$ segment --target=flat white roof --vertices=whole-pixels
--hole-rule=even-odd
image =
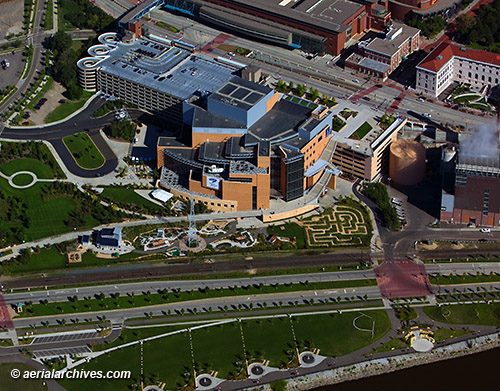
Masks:
[[[150,194],[152,197],[160,201],[165,203],[166,202],[173,197],[173,194],[164,190],[160,189],[153,190]]]

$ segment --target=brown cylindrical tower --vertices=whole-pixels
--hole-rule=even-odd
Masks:
[[[390,149],[389,174],[392,180],[396,183],[405,186],[411,186],[415,185],[422,180],[425,175],[425,164],[426,152],[424,147],[419,142],[415,141],[402,139],[391,144]]]

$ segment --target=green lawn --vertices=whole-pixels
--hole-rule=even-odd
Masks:
[[[68,101],[62,104],[57,107],[45,117],[44,122],[49,123],[61,120],[67,117],[82,107],[88,99],[92,96],[93,92],[84,91],[81,99],[72,101]]]
[[[43,391],[47,390],[47,386],[42,384],[46,381],[43,379],[13,379],[10,372],[14,369],[17,369],[23,373],[26,371],[32,371],[36,369],[23,363],[15,363],[6,363],[0,364],[0,368],[1,390],[12,390],[35,391]]]
[[[432,306],[424,307],[424,312],[433,319],[444,323],[470,325],[474,324],[500,326],[500,303],[494,303],[490,304],[468,304],[464,305]]]
[[[26,189],[13,189],[4,178],[0,178],[0,187],[6,194],[18,197],[28,206],[27,213],[29,220],[29,227],[24,229],[26,241],[31,241],[42,238],[67,232],[70,230],[64,223],[70,212],[74,210],[75,206],[73,200],[67,196],[58,196],[46,201],[42,201],[42,194],[49,185],[44,183],[38,183]],[[0,220],[0,229],[8,229],[12,227],[22,227],[21,221],[12,222],[4,220]],[[98,225],[98,221],[89,215],[85,215],[86,227],[92,227]]]
[[[101,266],[129,260],[130,260],[140,255],[139,254],[133,253],[126,254],[119,257],[109,258],[98,258],[92,252],[87,252],[83,254],[81,263],[75,263],[68,265],[66,255],[62,253],[54,246],[49,249],[41,248],[38,253],[32,253],[30,262],[26,265],[19,262],[11,262],[8,267],[9,274],[22,274],[47,271],[59,269],[63,269],[68,267],[73,268],[78,268],[94,266]]]
[[[54,176],[51,168],[46,164],[40,161],[33,159],[15,159],[1,166],[0,169],[4,174],[9,176],[17,172],[22,171],[28,171],[32,172],[37,175],[38,178],[43,179],[52,179]]]
[[[100,194],[104,197],[116,203],[133,204],[150,209],[161,211],[164,207],[148,200],[136,193],[134,189],[130,189],[122,187],[104,187],[104,191]]]
[[[353,328],[353,321],[362,314],[358,312],[329,315],[318,315],[293,317],[293,326],[301,348],[315,347],[320,349],[320,354],[340,356],[352,352],[377,340],[390,330],[390,323],[385,311],[364,311],[369,317],[358,318],[356,326],[371,330],[373,319],[375,323],[375,331],[373,339],[371,332],[360,331]],[[238,373],[243,363],[243,348],[239,324],[235,322],[191,331],[194,357],[198,367],[197,374],[210,370],[218,371],[218,377],[233,377]],[[143,344],[145,376],[150,377],[154,374],[157,380],[166,383],[165,389],[173,390],[183,388],[186,383],[186,378],[192,375],[192,360],[190,352],[189,334],[185,332],[147,342]],[[282,319],[242,320],[241,324],[249,361],[259,357],[270,360],[270,365],[287,364],[294,353],[295,349],[289,318]],[[92,360],[79,368],[87,370],[131,370],[134,379],[127,381],[80,380],[74,384],[69,381],[60,382],[65,387],[71,386],[72,391],[84,391],[91,387],[103,391],[125,389],[130,384],[137,383],[140,367],[140,344],[115,351]]]
[[[25,186],[33,182],[33,178],[31,175],[27,174],[18,174],[20,175],[16,175],[12,180],[13,184],[20,186]]]
[[[480,98],[480,95],[478,94],[472,94],[464,96],[463,96],[456,98],[453,99],[454,102],[458,104],[461,103],[469,102],[476,99]]]
[[[79,166],[85,169],[95,169],[101,167],[105,162],[104,158],[89,136],[85,133],[78,133],[78,134],[65,137],[63,141]]]
[[[352,139],[361,140],[372,130],[372,126],[367,122],[365,122],[349,137]]]
[[[434,331],[434,339],[438,342],[446,340],[452,338],[471,333],[471,331],[467,329],[455,329],[445,328],[441,328]]]
[[[304,229],[296,223],[287,223],[283,225],[271,226],[267,227],[267,233],[270,235],[276,234],[279,236],[287,237],[291,239],[296,238],[296,248],[300,249],[305,247],[305,236]]]
[[[245,287],[205,290],[183,291],[175,294],[170,291],[165,294],[160,294],[154,291],[148,295],[122,296],[115,298],[107,297],[103,299],[92,298],[88,300],[54,302],[45,304],[35,303],[25,312],[20,315],[24,317],[63,314],[84,312],[143,307],[154,305],[206,299],[213,297],[223,297],[242,296],[271,293],[302,291],[341,288],[367,286],[376,286],[376,280],[372,279],[364,280],[346,280],[327,282],[311,282],[300,284],[249,286]],[[63,263],[62,257],[53,252],[52,268],[61,267]],[[26,266],[29,271],[34,271],[37,265],[42,264],[43,258],[33,266],[33,262]],[[23,269],[21,264],[18,269],[13,267],[13,272],[18,272]],[[89,265],[85,258],[86,253],[83,257],[83,264]],[[47,258],[52,254],[45,254]],[[95,258],[98,263],[100,258]]]
[[[341,356],[357,350],[383,337],[390,329],[390,321],[385,311],[381,310],[363,311],[367,316],[360,317],[361,312],[351,312],[339,314],[297,317],[294,318],[294,325],[297,341],[309,341],[311,345],[321,349],[320,354],[328,356]],[[357,330],[353,326],[353,322],[357,317],[356,326],[363,329],[371,330],[374,322],[375,322],[373,339],[371,332]]]
[[[406,342],[405,342],[404,338],[394,337],[396,338],[393,338],[387,342],[374,349],[371,353],[379,353],[384,352],[409,348],[410,345]]]
[[[252,320],[246,321],[242,323],[246,347],[250,354],[250,361],[256,361],[266,359],[270,360],[270,366],[279,367],[283,364],[287,364],[289,360],[287,356],[282,352],[295,349],[295,345],[289,318],[273,318],[275,319]]]

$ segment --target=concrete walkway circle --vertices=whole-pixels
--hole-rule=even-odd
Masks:
[[[4,174],[0,171],[0,177],[6,179],[11,187],[17,189],[25,189],[30,187],[39,182],[53,182],[58,180],[56,179],[39,179],[36,174],[30,171],[20,171],[16,172],[10,176],[8,176]],[[17,176],[23,174],[31,176],[32,180],[29,184],[23,185],[18,185],[13,182],[13,179]]]
[[[28,188],[34,185],[38,180],[38,178],[36,174],[32,172],[28,171],[18,171],[10,176],[8,179],[9,185],[14,188],[19,189],[23,189]],[[16,185],[13,181],[14,178],[18,176],[19,175],[29,175],[32,177],[32,181],[28,184],[24,185]]]

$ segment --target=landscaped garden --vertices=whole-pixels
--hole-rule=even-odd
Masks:
[[[365,207],[355,200],[345,198],[340,200],[335,208],[329,208],[322,214],[318,216],[313,216],[302,220],[301,223],[305,229],[305,235],[308,248],[315,247],[357,246],[368,246],[371,238],[371,231],[372,227],[368,211]]]
[[[372,126],[367,122],[365,122],[348,138],[356,140],[361,140],[372,130]]]
[[[338,116],[334,116],[332,122],[332,130],[336,132],[338,132],[345,126],[345,122],[339,117]]]
[[[101,167],[105,162],[105,160],[101,153],[91,139],[86,133],[78,133],[78,134],[67,136],[62,140],[72,155],[79,166],[85,169],[95,169]]]
[[[193,369],[199,374],[214,371],[218,371],[218,377],[227,378],[236,378],[241,375],[245,376],[245,357],[249,363],[264,359],[269,360],[271,366],[280,367],[297,366],[296,348],[301,351],[317,348],[326,356],[341,356],[357,350],[383,337],[390,330],[390,322],[385,312],[381,311],[346,312],[339,314],[324,314],[266,319],[245,320],[193,330],[191,332],[193,358],[191,354],[190,336],[188,331],[143,343],[143,354],[146,382],[164,382],[166,389],[176,390],[191,386],[193,381]],[[85,390],[91,385],[102,391],[122,389],[139,382],[141,351],[140,345],[136,344],[98,357],[82,365],[83,370],[108,370],[118,368],[131,371],[133,379],[108,381],[95,379],[76,383],[62,382],[63,386],[70,386],[73,391]],[[242,335],[245,342],[245,350],[243,346]],[[293,336],[295,332],[296,341]]]

